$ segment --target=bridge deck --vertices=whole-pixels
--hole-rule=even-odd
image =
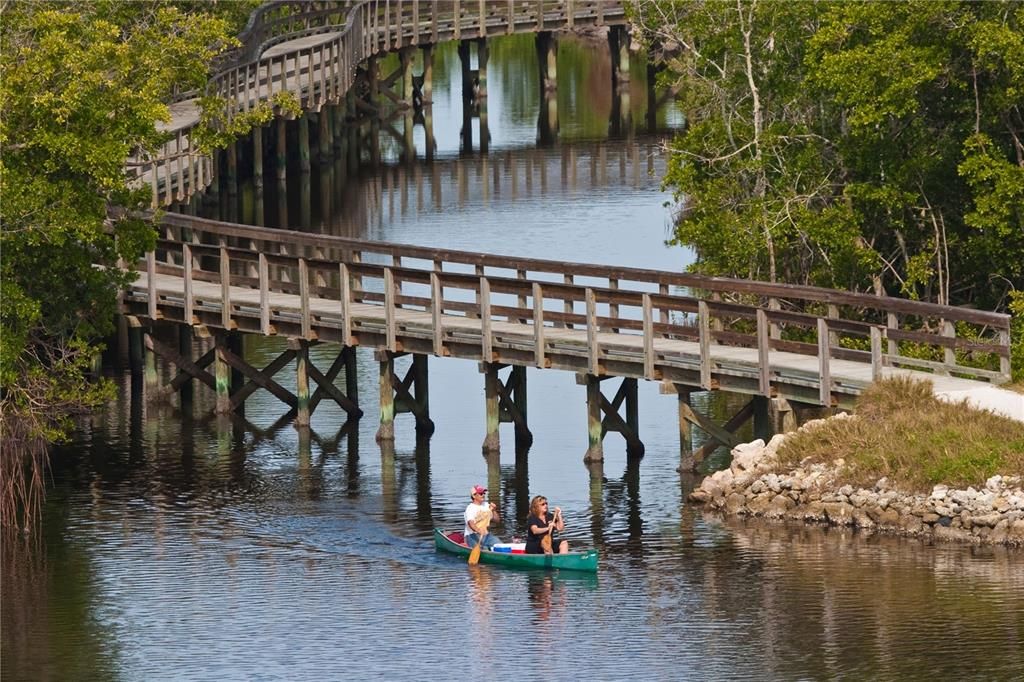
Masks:
[[[773,350],[767,353],[772,385],[777,396],[814,403],[820,393],[820,363],[817,357]],[[757,395],[760,370],[758,349],[711,344],[709,350],[714,386]],[[886,366],[883,376],[912,375],[932,380],[936,393],[962,397],[983,387],[989,396],[987,407],[1024,421],[1024,395],[1013,401],[1011,393],[974,380]],[[652,342],[658,377],[700,387],[701,350],[699,342],[659,337]],[[545,326],[543,333],[544,368],[586,373],[590,350],[587,330]],[[614,366],[614,375],[646,378],[644,368],[644,338],[641,334],[601,330],[594,335],[600,354],[600,367]],[[536,331],[531,321],[490,320],[492,356],[489,361],[536,365],[523,359],[537,357]],[[463,315],[439,314],[443,355],[478,361],[485,360],[483,320]],[[392,312],[396,351],[434,352],[435,317],[430,311],[396,307]],[[349,304],[352,345],[387,346],[389,317],[383,303],[353,302]],[[847,406],[873,379],[871,365],[833,358],[828,361],[832,394],[838,404]],[[337,299],[310,297],[307,304],[317,338],[340,341],[344,324],[341,302]],[[229,286],[233,325],[255,332],[262,305],[261,292],[248,286]],[[304,309],[301,295],[273,291],[268,297],[273,325],[299,325]],[[217,318],[222,315],[222,285],[214,282],[192,282],[194,311]],[[184,311],[184,278],[166,274],[154,274],[154,288],[162,309],[177,308]],[[140,302],[149,301],[149,276],[143,271],[126,298]],[[179,316],[169,312],[165,315],[172,319]]]

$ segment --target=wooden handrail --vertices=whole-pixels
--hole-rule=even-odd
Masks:
[[[393,351],[401,349],[396,314],[399,309],[429,310],[433,328],[430,347],[436,355],[446,353],[442,315],[460,315],[480,321],[480,354],[487,362],[497,358],[494,323],[503,320],[523,324],[534,343],[529,362],[544,367],[548,361],[547,327],[585,330],[584,366],[589,373],[602,374],[610,353],[637,350],[636,337],[642,336],[643,377],[658,378],[655,339],[678,339],[698,344],[700,361],[698,386],[712,388],[717,380],[712,360],[714,346],[726,345],[757,349],[758,390],[767,395],[765,387],[773,381],[767,365],[770,352],[787,352],[818,357],[818,399],[825,405],[836,388],[830,382],[830,359],[869,363],[876,378],[882,366],[906,366],[932,372],[968,374],[1001,382],[1009,377],[1009,315],[869,295],[643,269],[520,258],[250,227],[173,214],[163,217],[156,251],[148,253],[139,265],[148,274],[145,298],[147,316],[192,321],[200,303],[194,300],[195,282],[218,287],[217,317],[206,322],[231,329],[246,315],[259,318],[255,328],[266,335],[274,327],[269,300],[276,292],[299,297],[297,334],[309,340],[317,336],[312,300],[337,300],[343,340],[353,338],[351,306],[357,303],[384,307],[384,347]],[[999,372],[957,365],[957,351],[991,353],[999,358]],[[983,326],[994,340],[957,337],[952,319]],[[942,361],[900,355],[899,341],[935,348]],[[238,287],[260,291],[258,314],[231,301]],[[182,280],[185,301],[165,290],[157,295],[156,276],[171,275]],[[902,329],[895,309],[914,317],[940,321],[936,328]],[[805,330],[797,339],[784,339],[772,331],[784,327]],[[858,339],[862,349],[843,347],[843,339]],[[165,315],[165,306],[182,307],[182,312]],[[670,288],[687,287],[690,291],[672,293]],[[604,335],[609,331],[620,335],[614,340]],[[782,309],[781,300],[797,310]],[[883,341],[891,344],[883,355]]]
[[[631,282],[684,287],[703,291],[841,305],[875,310],[881,313],[896,313],[927,318],[937,318],[988,326],[995,330],[1009,330],[1010,316],[1005,314],[869,294],[843,291],[810,286],[772,283],[639,268],[578,263],[541,259],[512,257],[490,254],[347,238],[328,235],[303,233],[228,223],[177,214],[165,214],[161,220],[161,225],[188,229],[220,238],[227,237],[326,249],[334,249],[433,262],[575,276],[597,277],[618,280],[620,292]],[[776,321],[796,321],[780,312]],[[543,280],[545,287],[559,284]]]

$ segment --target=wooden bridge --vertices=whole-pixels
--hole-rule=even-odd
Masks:
[[[233,176],[237,162],[236,146],[231,144],[222,156],[198,150],[191,138],[200,118],[199,95],[217,95],[224,103],[223,119],[228,121],[287,92],[305,112],[317,112],[318,140],[321,145],[343,140],[346,147],[354,152],[369,138],[369,153],[376,152],[375,134],[388,125],[388,108],[407,117],[404,135],[411,146],[414,109],[429,107],[432,94],[433,46],[446,41],[459,41],[464,99],[473,103],[482,123],[486,120],[487,39],[517,33],[536,33],[541,64],[538,84],[544,92],[552,93],[557,85],[556,32],[586,27],[609,27],[609,42],[614,54],[613,82],[629,81],[629,56],[625,12],[621,1],[602,0],[376,0],[325,4],[302,0],[269,3],[255,12],[241,37],[242,47],[220,57],[204,92],[180,93],[171,106],[171,121],[163,127],[171,138],[156,152],[128,160],[128,171],[138,184],[151,186],[153,207],[185,201],[212,186],[219,175]],[[251,140],[256,186],[263,186],[264,129],[255,128]],[[284,172],[286,115],[277,108],[275,140],[279,180]],[[299,154],[308,169],[309,137],[307,117],[300,117]],[[386,77],[380,73],[379,57],[397,51],[401,66]],[[422,73],[413,74],[415,52],[422,51]],[[476,50],[476,69],[471,68],[470,49]],[[545,119],[541,128],[558,125]]]
[[[637,425],[637,380],[653,380],[680,397],[680,430],[694,423],[725,445],[735,444],[734,429],[751,417],[765,425],[772,408],[783,416],[795,405],[850,407],[858,394],[876,378],[907,370],[948,389],[1009,380],[1009,315],[842,291],[638,269],[539,260],[384,243],[252,227],[169,214],[160,220],[161,239],[140,265],[140,279],[123,295],[123,311],[145,335],[146,347],[180,369],[166,389],[183,390],[194,378],[218,392],[217,411],[235,411],[257,387],[269,390],[296,411],[298,424],[307,423],[318,402],[329,396],[353,417],[360,417],[353,348],[371,347],[380,363],[381,439],[392,439],[395,413],[412,412],[420,433],[432,432],[427,395],[427,355],[479,360],[488,404],[484,451],[497,450],[499,421],[514,421],[519,443],[531,441],[526,404],[526,367],[574,372],[587,393],[590,459],[601,459],[604,432],[621,431],[631,454],[644,452]],[[749,395],[752,400],[722,427],[689,407],[690,392],[719,389]],[[240,333],[288,337],[289,349],[264,369],[248,366],[237,348]],[[337,343],[337,361],[323,371],[308,363],[310,343]],[[215,347],[196,360],[186,354],[194,331],[215,338]],[[272,377],[296,358],[298,395],[291,394]],[[414,357],[407,377],[396,376],[393,359],[407,353]],[[177,328],[185,342],[168,343],[160,328]],[[602,394],[603,381],[620,380],[614,395]],[[343,368],[347,368],[345,391],[333,384]],[[968,366],[988,357],[991,369]],[[319,387],[311,395],[309,378]],[[510,367],[506,380],[498,372]]]

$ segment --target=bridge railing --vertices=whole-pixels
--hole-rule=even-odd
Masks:
[[[318,111],[326,104],[338,104],[354,83],[356,66],[371,56],[403,48],[454,40],[465,40],[505,34],[551,30],[624,21],[623,3],[597,0],[372,0],[325,7],[316,2],[280,2],[260,9],[242,35],[243,46],[219,59],[204,92],[224,99],[228,119],[284,92],[292,93],[305,111]],[[125,166],[136,182],[149,182],[153,206],[168,205],[205,189],[215,179],[212,158],[199,152],[191,141],[191,132],[198,122],[198,114],[171,131],[171,139],[152,154],[130,158]],[[323,33],[328,37],[315,44],[262,57],[267,47],[284,41]],[[179,105],[199,95],[185,92],[174,99]]]
[[[158,297],[152,276],[146,298],[152,318],[160,317],[162,305],[184,308],[174,319],[194,320],[198,305],[213,305],[220,317],[204,323],[231,329],[242,317],[260,321],[258,330],[270,335],[281,324],[309,339],[320,324],[348,325],[342,339],[356,333],[345,307],[356,302],[383,306],[385,311],[412,310],[477,319],[485,328],[485,343],[494,344],[494,325],[511,321],[534,326],[539,339],[535,349],[537,364],[543,366],[545,351],[544,335],[557,336],[557,329],[587,329],[588,344],[578,350],[596,374],[620,352],[644,350],[645,377],[658,379],[655,339],[689,341],[700,345],[702,385],[711,387],[711,346],[731,346],[757,349],[763,390],[770,384],[768,353],[780,351],[817,357],[824,402],[831,358],[869,364],[875,377],[886,367],[907,367],[939,374],[963,376],[1000,383],[1010,380],[1009,315],[836,290],[640,269],[524,258],[350,239],[243,226],[172,214],[162,218],[159,245],[140,266],[154,273],[171,274],[184,280],[183,298]],[[300,312],[274,312],[269,296],[275,292],[300,296]],[[199,303],[190,292],[195,281],[220,284],[218,301]],[[231,301],[233,286],[261,292],[259,307]],[[330,323],[311,306],[317,299],[336,301],[339,318]],[[401,332],[388,326],[389,348]]]

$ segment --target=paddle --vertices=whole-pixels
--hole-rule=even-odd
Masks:
[[[491,517],[490,511],[479,514],[475,522],[480,531],[478,543],[473,547],[468,560],[468,565],[476,565],[479,561],[483,542]]]

